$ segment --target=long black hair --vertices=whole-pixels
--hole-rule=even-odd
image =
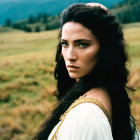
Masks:
[[[56,65],[54,75],[57,81],[57,86],[58,92],[57,96],[59,103],[55,110],[53,112],[50,118],[44,122],[40,128],[39,132],[34,136],[33,140],[42,140],[47,139],[50,133],[54,127],[59,121],[60,117],[73,102],[87,91],[92,88],[96,87],[100,87],[105,88],[111,99],[112,109],[112,134],[114,140],[134,140],[135,128],[135,124],[131,116],[130,107],[131,100],[128,96],[126,88],[127,79],[129,72],[126,67],[126,63],[128,59],[128,56],[125,50],[126,45],[125,44],[121,26],[120,25],[115,16],[112,15],[105,10],[100,7],[96,6],[92,7],[85,4],[74,4],[64,10],[61,16],[61,28],[62,30],[64,24],[68,22],[76,22],[81,24],[85,27],[92,31],[92,33],[96,36],[100,43],[100,48],[96,64],[93,69],[91,73],[81,79],[77,82],[69,77],[61,51],[62,47],[60,42],[58,43],[56,57]],[[60,38],[61,36],[61,31],[60,32]]]

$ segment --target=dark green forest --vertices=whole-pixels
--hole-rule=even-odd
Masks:
[[[121,2],[116,5],[114,5],[111,9],[112,14],[116,15],[120,22],[123,23],[139,22],[140,20],[140,0],[125,0]]]
[[[15,29],[23,30],[27,32],[38,32],[42,31],[55,29],[59,28],[59,23],[60,15],[58,15],[52,16],[46,13],[39,13],[36,15],[30,15],[28,18],[28,19],[23,20],[15,22],[12,22],[9,18],[5,20],[5,24],[4,27],[11,27]]]

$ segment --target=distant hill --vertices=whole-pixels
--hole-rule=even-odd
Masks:
[[[138,22],[140,21],[140,0],[125,0],[113,6],[111,10],[112,14],[116,15],[121,22],[123,23]]]
[[[29,15],[33,14],[36,15],[38,13],[44,13],[46,12],[50,14],[55,15],[59,13],[65,8],[69,6],[70,4],[77,3],[86,2],[84,3],[91,2],[97,2],[103,4],[109,8],[113,5],[124,0],[91,0],[61,0],[63,1],[59,0],[0,0],[0,24],[4,24],[4,23],[7,18],[9,18],[13,21],[15,21],[25,19],[29,17]]]

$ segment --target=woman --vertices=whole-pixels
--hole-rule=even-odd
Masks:
[[[55,77],[57,80],[58,95],[57,96],[59,103],[49,119],[41,126],[40,130],[32,140],[44,140],[46,139],[51,140],[55,139],[60,140],[138,140],[138,133],[135,127],[134,119],[132,119],[129,104],[131,103],[127,93],[126,87],[128,72],[126,68],[127,55],[125,49],[125,45],[122,31],[120,26],[115,17],[109,12],[105,6],[95,3],[91,3],[89,4],[74,4],[69,7],[62,13],[61,20],[61,24],[60,41],[58,45],[56,57]]]

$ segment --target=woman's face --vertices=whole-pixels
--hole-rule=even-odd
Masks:
[[[100,45],[97,39],[93,33],[87,28],[82,25],[82,24],[75,22],[68,22],[66,23],[65,23],[62,29],[61,41],[62,47],[62,54],[70,77],[74,79],[78,80],[83,77],[90,73],[94,67],[96,63],[97,59],[97,55],[100,48]]]

